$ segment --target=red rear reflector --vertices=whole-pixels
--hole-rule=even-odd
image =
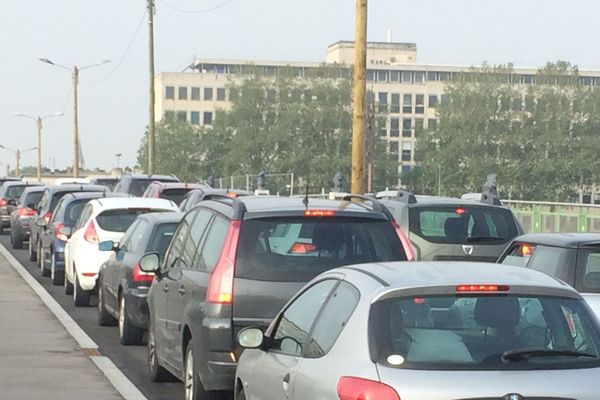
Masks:
[[[456,291],[461,293],[476,292],[509,292],[509,285],[500,285],[478,284],[475,285],[460,285],[456,287]]]
[[[233,220],[230,224],[220,256],[215,268],[211,275],[207,292],[207,302],[211,303],[226,304],[231,304],[233,301],[233,294],[234,266],[241,223],[239,220]]]
[[[93,277],[97,275],[97,273],[90,272],[89,272],[82,273],[82,276],[87,277]]]
[[[153,281],[155,274],[150,272],[146,272],[142,271],[139,265],[140,264],[135,264],[135,265],[132,272],[132,278],[133,282],[140,283],[150,283]]]
[[[521,252],[523,257],[528,257],[532,255],[535,248],[536,247],[528,244],[522,244],[521,247]]]
[[[336,215],[336,211],[332,210],[306,210],[304,213],[305,216],[310,217],[329,217],[334,216]]]
[[[309,243],[295,242],[291,247],[288,252],[288,254],[306,254],[313,253],[317,251],[317,246],[313,244]]]
[[[401,400],[398,394],[392,387],[376,381],[361,378],[351,377],[341,377],[338,382],[337,389],[337,393],[340,400]]]
[[[58,239],[62,241],[67,241],[68,239],[69,238],[65,235],[60,233],[60,229],[65,227],[65,224],[61,224],[56,224],[54,228],[54,234],[56,237]]]
[[[0,207],[5,206],[7,205],[8,201],[5,199],[0,199]]]
[[[96,230],[95,225],[93,221],[90,221],[84,233],[84,239],[89,242],[93,244],[97,244],[99,243],[99,239]]]
[[[467,212],[465,208],[460,207],[455,209],[455,213],[461,215]]]
[[[35,211],[30,208],[26,207],[22,207],[17,210],[17,216],[22,217],[31,216],[35,215]]]

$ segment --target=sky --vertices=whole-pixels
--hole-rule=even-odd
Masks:
[[[35,146],[35,121],[14,116],[15,112],[37,116],[65,112],[62,117],[45,119],[42,142],[42,161],[45,166],[63,168],[72,164],[72,121],[71,72],[42,63],[38,58],[46,58],[65,66],[87,66],[110,58],[111,63],[81,71],[79,90],[79,127],[84,159],[87,167],[113,168],[118,163],[115,154],[121,153],[120,166],[135,166],[137,152],[148,118],[148,70],[146,0],[0,0],[0,145],[14,149],[27,149]],[[387,30],[391,29],[394,41],[417,43],[419,63],[477,65],[485,61],[491,64],[512,63],[516,66],[540,66],[549,61],[566,60],[584,69],[600,69],[600,47],[593,43],[600,33],[597,17],[600,12],[600,2],[592,0],[439,0],[421,1],[371,0],[369,4],[368,41],[386,41]],[[196,57],[268,60],[323,61],[327,45],[340,40],[353,40],[355,0],[155,0],[155,72],[182,71]],[[5,171],[7,163],[14,167],[14,154],[0,149],[0,176]],[[22,154],[22,165],[35,165],[35,151]]]

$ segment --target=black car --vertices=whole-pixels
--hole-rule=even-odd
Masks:
[[[63,184],[65,185],[48,186],[45,190],[37,206],[36,212],[30,225],[30,237],[28,249],[29,261],[38,261],[38,252],[41,246],[40,237],[40,233],[48,228],[49,223],[55,208],[59,200],[68,193],[79,192],[110,192],[106,186],[86,184]],[[38,263],[38,265],[45,276],[49,275],[49,270],[42,269],[43,263]]]
[[[181,219],[184,214],[167,212],[169,213],[150,213],[139,216],[126,232],[119,244],[102,242],[100,246],[115,253],[101,266],[97,283],[98,297],[98,324],[103,325],[113,325],[118,322],[120,341],[123,345],[141,344],[147,327],[148,311],[146,299],[154,274],[141,271],[138,261],[145,253],[155,252],[162,258]]]
[[[155,175],[133,174],[123,174],[114,189],[114,192],[127,193],[134,196],[141,197],[151,183],[155,181],[162,182],[179,182],[179,179],[173,175]]]
[[[237,189],[229,189],[209,188],[208,186],[205,188],[195,189],[187,193],[183,199],[180,205],[180,210],[183,212],[187,212],[195,206],[200,202],[204,200],[207,195],[227,195],[228,197],[235,198],[241,196],[249,196],[254,195],[250,192],[245,190]]]
[[[30,228],[30,223],[36,212],[37,205],[45,189],[45,186],[28,186],[23,192],[15,208],[11,213],[10,243],[14,249],[21,249],[23,246],[23,242],[29,240]]]
[[[22,181],[6,181],[0,187],[0,234],[5,228],[9,228],[11,222],[10,215],[15,207],[18,200],[27,186],[40,186],[40,183],[29,183]]]
[[[110,190],[114,190],[120,179],[116,177],[98,177],[100,178],[95,178],[90,181],[91,184],[102,185],[107,186]]]
[[[149,316],[148,345],[151,378],[156,381],[165,378],[167,371],[185,381],[186,398],[217,398],[220,392],[233,390],[235,367],[242,350],[233,343],[238,330],[250,325],[266,327],[280,309],[303,285],[321,272],[343,265],[368,262],[399,261],[408,259],[400,234],[388,210],[373,198],[371,203],[293,198],[247,196],[233,199],[222,196],[204,201],[187,213],[180,223],[160,267],[157,254],[147,254],[140,261],[141,270],[157,273],[148,295]]]

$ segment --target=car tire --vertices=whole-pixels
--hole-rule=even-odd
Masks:
[[[126,309],[126,298],[122,293],[119,297],[119,311],[118,326],[119,330],[120,342],[123,345],[137,345],[141,344],[143,340],[144,330],[139,328],[132,324],[127,314]]]
[[[73,285],[68,279],[65,270],[64,279],[64,284],[65,294],[68,295],[72,295],[73,293]]]
[[[40,270],[41,276],[46,277],[50,276],[50,271],[45,265],[45,258],[41,243],[42,242],[38,242],[37,251],[38,259],[37,263]]]
[[[76,270],[74,271],[75,281],[73,285],[73,295],[74,305],[77,307],[86,307],[90,305],[90,302],[92,291],[85,290],[80,286]]]
[[[155,341],[154,330],[152,326],[152,320],[150,320],[149,323],[147,348],[148,352],[148,362],[150,377],[151,381],[156,382],[161,382],[170,380],[174,378],[165,368],[161,366],[158,360],[157,351],[157,346]]]
[[[29,260],[33,262],[37,261],[37,253],[33,251],[33,249],[34,245],[33,245],[31,237],[30,236],[30,240],[28,242],[28,256]]]
[[[193,354],[193,341],[190,339],[185,347],[185,353],[183,369],[183,379],[185,395],[185,400],[224,400],[223,393],[219,391],[206,391],[200,380]]]
[[[107,311],[105,304],[105,300],[104,291],[101,279],[99,277],[97,286],[98,286],[98,301],[97,305],[98,315],[98,324],[101,326],[114,326],[117,324],[117,320]]]
[[[50,274],[52,285],[57,286],[63,285],[64,283],[65,275],[64,270],[62,271],[57,271],[56,268],[56,263],[55,254],[56,253],[52,252],[51,257],[51,261]]]

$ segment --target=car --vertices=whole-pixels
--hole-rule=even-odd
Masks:
[[[600,320],[600,234],[594,233],[532,233],[519,236],[512,241],[497,261],[502,264],[519,266],[543,272],[555,277],[567,283],[579,291]]]
[[[200,202],[204,200],[207,195],[226,195],[232,198],[243,196],[251,196],[254,194],[246,190],[236,189],[223,189],[206,187],[202,189],[195,189],[187,193],[184,198],[180,205],[180,209],[182,212],[186,212],[193,208]]]
[[[64,184],[46,187],[42,196],[37,205],[35,213],[30,224],[30,237],[28,245],[28,257],[30,261],[37,262],[39,249],[41,245],[40,238],[40,232],[47,228],[53,212],[60,199],[65,195],[69,193],[80,192],[106,192],[108,189],[104,186],[85,184]],[[41,269],[42,264],[38,263],[38,267],[47,276],[50,272]]]
[[[202,184],[172,182],[165,182],[155,181],[149,184],[142,197],[159,198],[165,198],[174,201],[179,206],[183,200],[186,194],[195,189],[204,189],[209,187]]]
[[[104,191],[100,192],[74,192],[65,194],[58,202],[47,225],[39,231],[38,262],[40,271],[43,276],[50,276],[53,285],[64,285],[64,274],[65,256],[64,252],[67,236],[60,231],[64,228],[72,228],[77,221],[84,207],[90,200],[94,199],[111,197],[125,197],[129,195]]]
[[[157,273],[148,295],[149,318],[148,337],[149,366],[151,378],[156,381],[164,379],[171,374],[184,380],[187,398],[217,398],[220,391],[232,391],[236,360],[241,349],[234,346],[233,337],[238,330],[250,324],[261,324],[265,327],[292,295],[308,281],[320,273],[341,265],[372,261],[380,262],[412,259],[409,244],[385,207],[375,200],[361,196],[348,196],[342,201],[280,197],[250,196],[230,198],[225,195],[213,195],[185,214],[160,265],[158,255],[149,253],[139,261],[142,271]]]
[[[22,179],[17,177],[11,177],[3,176],[1,177],[0,178],[0,186],[6,182],[11,182],[20,181],[18,182],[22,181]]]
[[[389,209],[398,223],[407,234],[416,254],[417,260],[479,261],[494,262],[506,247],[510,240],[524,232],[514,213],[509,208],[501,206],[495,193],[482,193],[480,201],[432,196],[416,196],[412,193],[400,190],[376,193],[376,197]]]
[[[27,186],[24,190],[16,206],[11,213],[10,243],[14,249],[23,249],[23,242],[29,240],[30,226],[32,219],[36,212],[35,210],[40,199],[45,189],[45,186]]]
[[[40,186],[40,183],[31,183],[20,181],[6,181],[0,187],[0,234],[5,228],[10,228],[11,220],[10,215],[16,206],[18,200],[26,187],[31,186]]]
[[[103,241],[111,240],[117,242],[122,238],[124,233],[139,215],[152,212],[180,211],[174,202],[164,199],[134,198],[128,197],[126,198],[112,198],[92,199],[84,207],[78,220],[73,228],[63,228],[58,231],[68,238],[65,248],[65,277],[64,282],[66,294],[72,294],[75,306],[89,306],[91,297],[94,292],[99,271],[101,266],[108,258],[110,254],[99,249],[98,244]]]
[[[116,185],[114,189],[115,192],[126,193],[136,196],[141,197],[149,185],[154,181],[165,182],[179,182],[179,179],[174,175],[156,175],[134,174],[127,173],[122,175],[119,181]]]
[[[139,260],[144,253],[155,252],[162,259],[183,213],[169,213],[151,213],[140,215],[125,233],[120,242],[107,241],[99,243],[99,248],[112,252],[109,259],[101,266],[98,276],[97,286],[98,300],[98,323],[103,326],[118,325],[120,344],[129,345],[141,344],[147,327],[148,313],[146,298],[151,283],[154,277],[153,273],[146,273],[140,270]]]
[[[342,267],[323,273],[308,284],[281,310],[264,333],[260,328],[245,328],[237,334],[238,341],[245,349],[238,362],[235,381],[235,400],[311,399],[330,400],[388,399],[394,400],[485,399],[564,399],[595,400],[600,398],[600,387],[596,380],[600,373],[600,325],[578,293],[563,282],[536,271],[479,262],[424,261],[404,263],[371,263]]]
[[[55,179],[54,184],[55,185],[59,185],[78,184],[89,184],[91,183],[89,178],[82,178],[68,177],[66,178],[59,178]]]
[[[120,179],[121,178],[113,177],[97,177],[90,180],[91,184],[102,185],[107,186],[111,191],[114,190],[115,186],[116,186]]]

